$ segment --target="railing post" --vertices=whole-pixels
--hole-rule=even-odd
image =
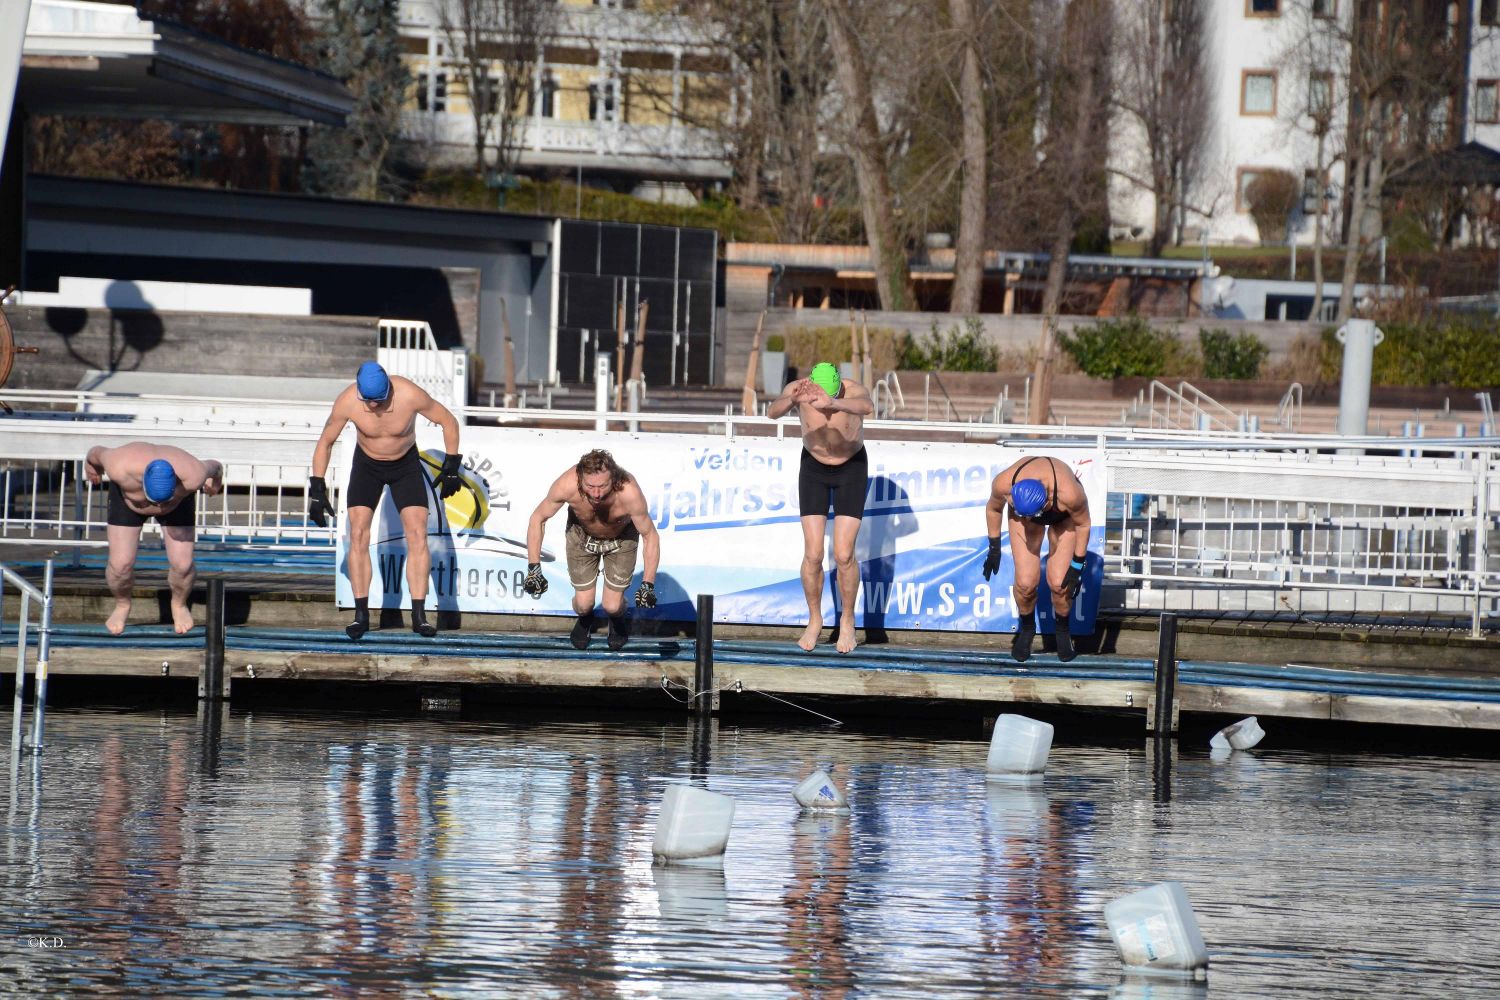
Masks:
[[[1150,721],[1153,733],[1160,738],[1175,736],[1176,728],[1174,714],[1177,670],[1176,650],[1177,616],[1170,612],[1162,612],[1159,621],[1159,644],[1154,676],[1155,684],[1153,717]]]
[[[11,748],[13,758],[19,754],[22,743],[24,704],[23,698],[25,675],[26,625],[29,614],[29,594],[22,589],[18,625],[18,648],[14,690]],[[0,580],[1,588],[4,580]]]
[[[225,625],[224,614],[224,584],[222,579],[214,578],[206,582],[206,606],[205,649],[203,665],[199,678],[198,695],[200,701],[218,702],[227,696],[224,662]]]
[[[610,360],[607,352],[601,351],[596,355],[595,376],[595,409],[601,416],[595,422],[595,430],[601,432],[607,430],[607,421],[602,415],[609,410],[611,371]]]
[[[53,596],[54,561],[49,558],[45,563],[41,622],[38,640],[38,653],[35,673],[34,708],[32,750],[37,753],[42,749],[47,695],[47,683]]]
[[[695,644],[695,667],[693,688],[690,701],[692,714],[706,717],[719,709],[718,693],[714,690],[713,643],[713,596],[709,594],[699,594],[696,603]]]

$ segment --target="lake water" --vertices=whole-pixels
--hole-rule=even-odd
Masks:
[[[1218,761],[1187,743],[1168,762],[1147,742],[1089,747],[1086,716],[1060,726],[1044,784],[1030,789],[986,783],[984,736],[906,738],[828,728],[714,725],[712,732],[674,719],[471,721],[452,718],[55,710],[39,770],[26,757],[0,803],[0,989],[7,994],[652,997],[750,996],[887,997],[977,996],[1182,998],[1413,996],[1500,995],[1500,760],[1278,750],[1275,719],[1261,748]],[[1104,902],[1165,878],[1183,881],[1213,957],[1206,984],[1124,975],[1101,919]],[[651,844],[663,785],[696,780],[737,800],[735,824],[722,872],[652,867]],[[801,817],[789,789],[814,766],[833,763],[853,802],[849,817]]]

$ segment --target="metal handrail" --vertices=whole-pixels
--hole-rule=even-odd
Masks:
[[[1224,423],[1228,427],[1237,427],[1240,421],[1241,415],[1220,403],[1196,387],[1185,381],[1179,381],[1178,392],[1186,396],[1190,393],[1201,411],[1215,409],[1227,417],[1227,421],[1221,418],[1219,422]]]
[[[1276,416],[1276,423],[1285,430],[1292,430],[1300,425],[1302,409],[1303,388],[1300,382],[1292,382],[1278,404]]]
[[[21,593],[21,603],[18,621],[17,655],[10,755],[13,768],[23,747],[22,739],[24,712],[23,700],[28,631],[31,601],[36,600],[40,606],[37,659],[34,671],[35,682],[33,700],[33,735],[30,750],[35,753],[42,748],[50,645],[54,564],[50,557],[45,563],[43,588],[39,589],[14,571],[0,563],[0,590],[6,582],[14,584]]]
[[[959,412],[942,382],[939,374],[935,371],[927,371],[924,389],[924,421],[929,420],[930,410],[930,385],[935,379],[947,405],[946,414],[947,420],[957,421]]]
[[[1166,426],[1187,429],[1181,422],[1181,416],[1173,416],[1172,404],[1176,403],[1182,415],[1189,413],[1208,417],[1210,428],[1197,428],[1211,430],[1215,424],[1222,430],[1231,431],[1238,430],[1239,416],[1186,382],[1181,382],[1179,389],[1174,389],[1154,378],[1147,389],[1148,418],[1152,427],[1156,429],[1158,414]],[[1192,392],[1198,397],[1211,403],[1231,418],[1227,421],[1207,411],[1197,400],[1189,399],[1184,389]],[[1159,412],[1156,403],[1156,394],[1159,389],[1164,398],[1163,409]]]

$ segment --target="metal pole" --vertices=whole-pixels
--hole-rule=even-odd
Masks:
[[[713,636],[713,596],[709,594],[699,594],[696,603],[695,644],[695,671],[691,703],[693,715],[708,715],[718,709],[718,697],[713,693],[714,683],[713,654],[712,648]]]
[[[222,579],[209,579],[206,586],[206,599],[205,652],[203,669],[200,675],[198,696],[200,700],[218,701],[224,698],[224,654],[225,632],[224,607],[224,585]]]
[[[38,641],[38,655],[35,669],[34,710],[32,748],[33,752],[39,752],[42,748],[47,695],[47,682],[50,645],[51,619],[53,607],[53,587],[54,561],[49,558],[45,564],[41,622]]]
[[[17,753],[22,745],[23,719],[24,706],[23,700],[25,672],[26,637],[30,595],[23,589],[21,593],[20,615],[18,622],[18,646],[13,707],[12,738],[12,751]]]
[[[1384,334],[1369,319],[1351,319],[1336,332],[1336,337],[1344,345],[1337,433],[1347,436],[1365,436],[1368,430],[1368,415],[1374,348],[1384,340]]]
[[[1488,564],[1488,485],[1489,455],[1484,452],[1476,452],[1477,478],[1473,556],[1474,562],[1474,607],[1471,620],[1471,639],[1480,639],[1482,634],[1483,604],[1482,588],[1484,572]]]
[[[1165,611],[1159,618],[1159,645],[1155,668],[1155,699],[1152,729],[1157,737],[1166,737],[1175,733],[1173,713],[1177,667],[1176,651],[1177,615]]]
[[[607,353],[601,350],[596,356],[595,377],[596,386],[595,395],[595,408],[597,413],[603,414],[609,411],[609,403],[611,375],[610,360]],[[595,422],[595,430],[602,432],[607,429],[607,420],[600,416]]]

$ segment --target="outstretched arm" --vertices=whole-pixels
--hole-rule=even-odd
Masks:
[[[529,564],[539,563],[545,522],[558,512],[566,502],[567,495],[562,488],[563,479],[555,482],[545,498],[534,510],[529,520],[527,534],[527,559]],[[564,477],[572,475],[571,469]]]
[[[1003,475],[996,477],[992,484],[992,494],[985,507],[986,530],[987,536],[991,539],[999,539],[1002,530],[1006,506],[1009,500],[1009,493],[1002,484]]]
[[[639,534],[643,556],[642,582],[654,585],[659,565],[660,553],[660,536],[642,499],[639,511],[632,513],[632,522]]]
[[[416,410],[419,414],[441,427],[443,434],[445,455],[459,455],[460,429],[457,419],[444,405],[424,393],[427,402]]]
[[[344,393],[334,404],[314,449],[311,467],[311,475],[321,480],[326,474],[327,468],[331,460],[333,445],[341,433],[349,418],[344,408]]]

